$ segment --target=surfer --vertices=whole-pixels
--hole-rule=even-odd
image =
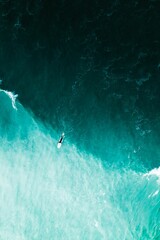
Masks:
[[[57,144],[57,148],[60,148],[64,139],[65,134],[63,132]]]

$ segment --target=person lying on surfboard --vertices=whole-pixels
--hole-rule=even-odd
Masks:
[[[57,144],[57,148],[60,148],[64,139],[65,134],[63,132]]]

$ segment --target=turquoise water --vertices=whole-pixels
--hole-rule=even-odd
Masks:
[[[50,126],[46,127],[40,122],[17,101],[14,104],[14,99],[12,93],[1,91],[0,93],[1,111],[0,126],[1,138],[0,161],[1,166],[0,171],[0,223],[0,238],[9,240],[30,239],[40,240],[41,239],[71,239],[90,239],[94,240],[105,239],[109,240],[116,239],[127,239],[131,240],[148,239],[159,239],[160,217],[159,211],[160,201],[160,169],[156,168],[149,171],[145,168],[140,172],[140,165],[133,169],[128,165],[121,167],[116,167],[116,164],[110,165],[104,164],[101,160],[96,158],[92,155],[78,149],[74,144],[66,139],[61,149],[56,149],[58,134]]]

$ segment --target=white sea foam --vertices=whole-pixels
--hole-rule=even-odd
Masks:
[[[16,111],[17,109],[16,104],[16,100],[18,96],[18,94],[15,94],[9,91],[3,90],[0,89],[0,91],[6,93],[9,97],[11,100],[12,106]]]
[[[45,239],[46,240],[73,240],[96,240],[102,239],[106,240],[121,239],[129,240],[150,239],[156,239],[158,232],[159,214],[158,216],[159,202],[159,186],[157,183],[157,178],[151,178],[141,173],[128,169],[122,170],[110,167],[104,167],[100,160],[91,155],[81,152],[73,145],[66,140],[63,145],[60,152],[57,148],[58,135],[53,130],[49,130],[39,123],[19,104],[17,112],[11,107],[0,116],[5,119],[9,118],[7,132],[5,127],[5,121],[1,121],[4,125],[1,129],[1,136],[0,161],[0,214],[1,218],[0,233],[0,239],[5,240],[21,239],[26,240],[32,239],[37,240]],[[5,103],[3,99],[3,108],[8,106],[9,102]],[[8,93],[4,92],[9,99],[11,98]]]
[[[152,169],[152,170],[145,174],[143,175],[145,176],[149,179],[154,178],[152,177],[156,178],[156,180],[160,185],[160,167],[158,168]]]

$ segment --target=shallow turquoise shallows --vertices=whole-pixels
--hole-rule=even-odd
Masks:
[[[127,165],[122,168],[111,165],[104,164],[101,160],[85,152],[80,152],[75,145],[66,138],[60,150],[56,147],[59,136],[53,129],[44,127],[40,122],[36,121],[33,115],[24,108],[14,97],[12,93],[5,91],[0,91],[0,129],[1,137],[0,160],[0,239],[5,240],[88,240],[152,240],[159,240],[160,214],[159,215],[160,200],[160,168],[149,171],[140,171],[138,166],[133,170],[131,166]]]

